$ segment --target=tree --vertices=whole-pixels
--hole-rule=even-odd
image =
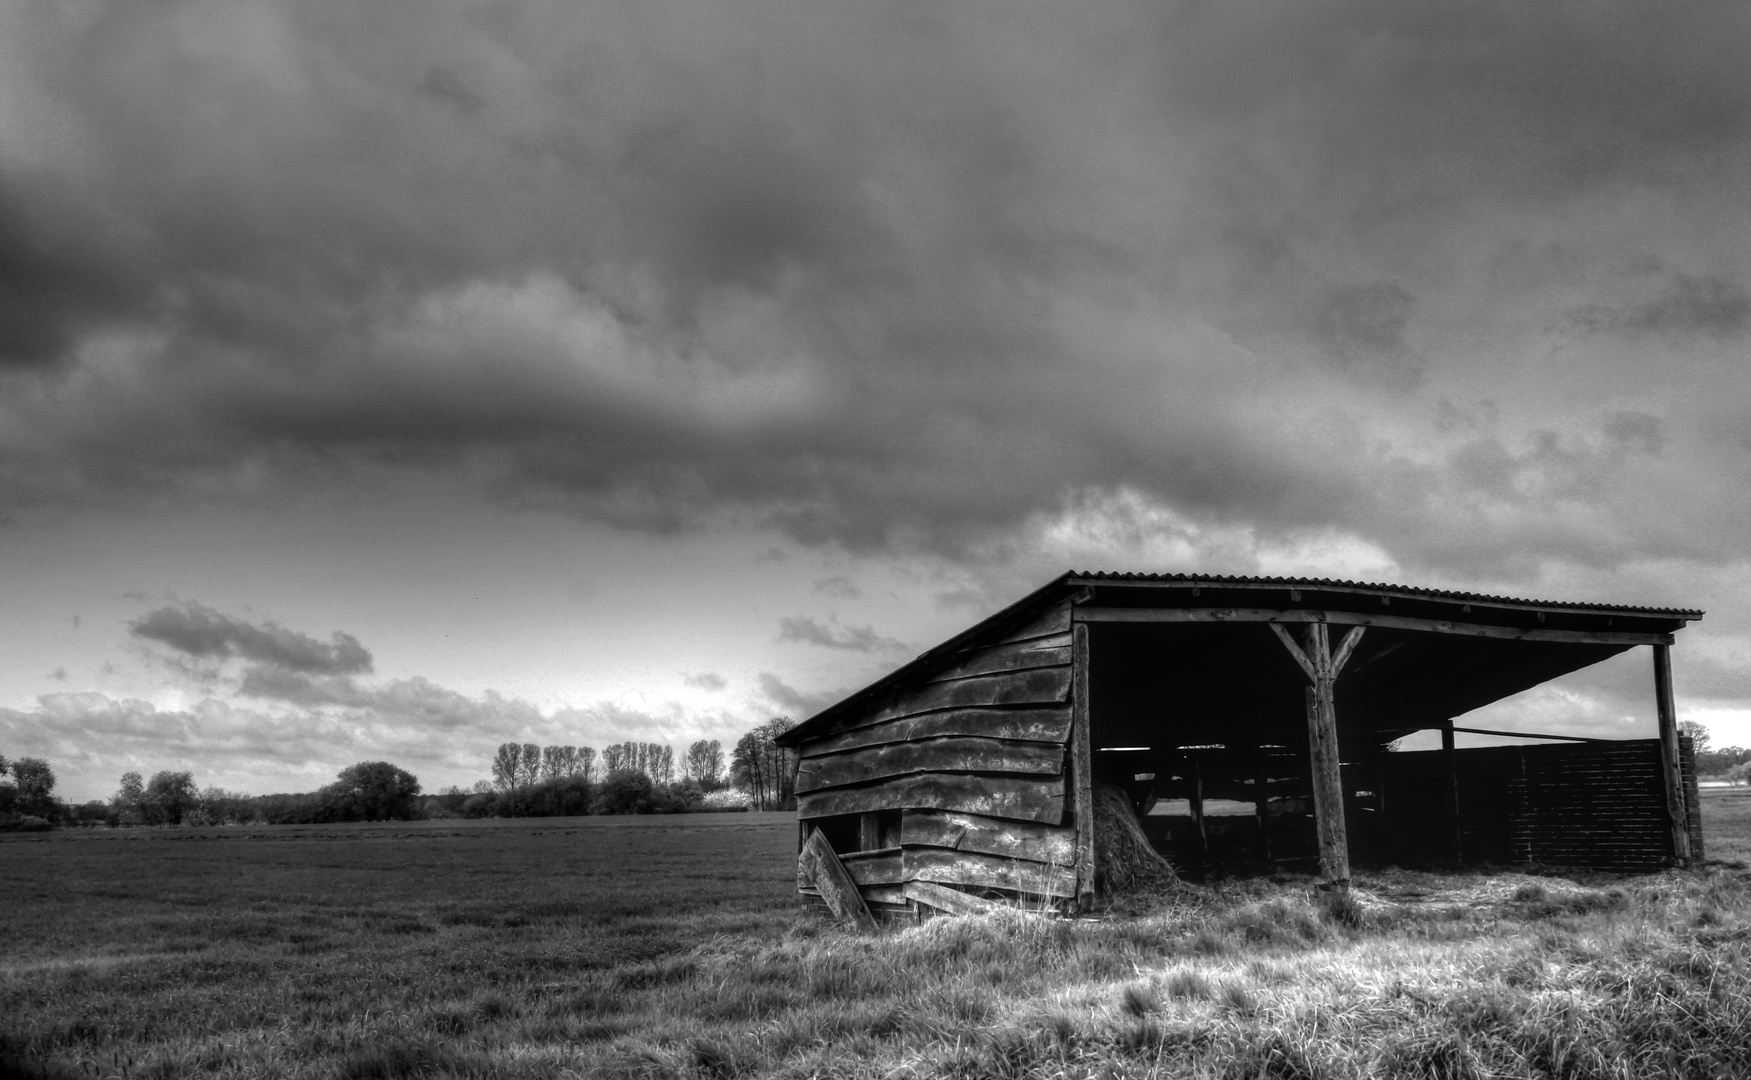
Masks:
[[[324,809],[333,811],[340,820],[408,820],[419,816],[418,798],[421,788],[416,776],[388,762],[376,761],[359,763],[341,770],[335,783],[324,789]]]
[[[517,743],[507,742],[498,747],[491,767],[494,786],[500,791],[507,792],[514,790],[519,784],[521,768],[521,748]]]
[[[593,814],[632,814],[649,812],[653,801],[653,787],[651,779],[643,772],[631,769],[625,769],[612,773],[606,778],[591,807]]]
[[[551,746],[542,749],[542,781],[552,781],[575,774],[578,749],[574,746]]]
[[[682,768],[683,777],[697,781],[703,790],[711,790],[719,784],[724,765],[723,749],[720,740],[702,740],[690,744],[683,761]]]
[[[142,807],[148,824],[181,824],[185,815],[197,805],[198,793],[191,772],[164,770],[155,774],[147,784],[142,801]]]
[[[1683,720],[1678,722],[1677,727],[1678,734],[1683,737],[1688,737],[1692,740],[1694,752],[1699,755],[1708,751],[1710,742],[1710,735],[1707,727],[1703,723],[1693,720]]]
[[[539,781],[541,769],[541,749],[538,745],[531,743],[526,743],[522,745],[520,754],[521,762],[518,773],[521,786],[531,786]]]
[[[591,781],[595,770],[596,752],[594,747],[578,747],[577,772],[587,782]]]
[[[788,809],[794,798],[795,752],[778,746],[774,740],[793,726],[794,722],[786,717],[778,717],[761,724],[744,735],[738,742],[732,754],[731,767],[732,780],[749,792],[758,809]]]
[[[20,812],[52,820],[57,816],[58,803],[53,794],[56,778],[47,761],[39,758],[25,757],[8,762],[16,784],[16,808]]]

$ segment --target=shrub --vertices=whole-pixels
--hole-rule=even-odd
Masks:
[[[610,774],[601,786],[591,806],[592,814],[628,814],[647,813],[652,810],[654,802],[652,781],[645,773],[629,770],[621,770]]]

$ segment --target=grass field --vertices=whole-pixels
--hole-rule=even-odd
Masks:
[[[1073,923],[1028,916],[933,920],[917,928],[858,938],[799,910],[793,895],[794,821],[787,815],[716,815],[53,834],[0,840],[0,1025],[10,1054],[63,1075],[144,1077],[687,1076],[1751,1077],[1751,791],[1705,793],[1710,871],[1645,877],[1381,874],[1360,878],[1359,903],[1333,911],[1316,904],[1304,878],[1193,887],[1131,911]]]

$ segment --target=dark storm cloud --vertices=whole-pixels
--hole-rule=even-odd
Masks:
[[[1698,334],[1721,339],[1741,336],[1751,322],[1751,294],[1741,282],[1713,276],[1694,276],[1674,272],[1657,295],[1622,307],[1594,305],[1582,309],[1575,314],[1577,324],[1589,330],[1600,332]]]
[[[794,719],[805,719],[847,696],[851,692],[849,688],[813,693],[800,691],[784,682],[780,677],[770,672],[763,672],[758,676],[761,691],[765,698],[787,712]]]
[[[1287,10],[1205,5],[973,6],[931,12],[878,2],[828,16],[807,5],[522,5],[488,14],[449,8],[174,3],[83,8],[24,5],[5,14],[0,146],[0,353],[11,370],[0,438],[0,485],[13,505],[343,483],[362,469],[433,471],[479,478],[491,499],[665,532],[726,520],[776,528],[805,543],[1007,560],[1043,547],[1066,520],[1094,535],[1126,536],[1128,506],[1209,531],[1241,524],[1262,541],[1337,528],[1406,565],[1465,575],[1522,558],[1736,557],[1735,519],[1641,475],[1635,454],[1581,461],[1603,410],[1646,413],[1693,475],[1733,476],[1743,461],[1692,436],[1714,418],[1671,415],[1646,358],[1600,356],[1580,402],[1535,378],[1553,315],[1583,344],[1609,331],[1727,340],[1745,329],[1751,105],[1743,8],[1719,3],[1639,12],[1490,5],[1305,4]],[[1429,399],[1465,393],[1474,370],[1491,364],[1519,427],[1464,438],[1431,425]],[[1625,298],[1602,269],[1628,259],[1713,269]],[[1570,501],[1648,522],[1614,545]],[[1502,253],[1562,249],[1562,262],[1521,259],[1508,281]]]
[[[778,637],[780,642],[793,642],[864,653],[907,651],[906,643],[880,635],[870,626],[848,626],[828,625],[808,616],[789,616],[780,619]]]
[[[371,672],[372,656],[354,636],[336,630],[327,643],[270,622],[253,623],[231,617],[194,601],[157,608],[129,624],[130,634],[139,639],[154,641],[195,659],[225,659],[235,657],[256,662],[255,670],[265,670],[291,677],[319,674],[341,675]]]

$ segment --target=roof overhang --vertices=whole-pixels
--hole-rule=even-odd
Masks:
[[[1102,628],[1112,659],[1138,670],[1174,655],[1174,667],[1196,671],[1210,693],[1219,693],[1227,716],[1281,714],[1285,693],[1299,694],[1299,672],[1268,626],[1274,623],[1291,630],[1317,621],[1329,624],[1336,635],[1363,626],[1366,645],[1359,647],[1342,682],[1342,722],[1387,732],[1432,725],[1641,644],[1670,644],[1674,632],[1704,614],[1696,610],[1542,601],[1391,585],[1312,579],[1073,572],[1061,576],[799,725],[778,740],[794,746],[869,702],[883,698],[965,650],[976,647],[1069,598],[1074,620]],[[1199,694],[1207,710],[1217,699]]]

